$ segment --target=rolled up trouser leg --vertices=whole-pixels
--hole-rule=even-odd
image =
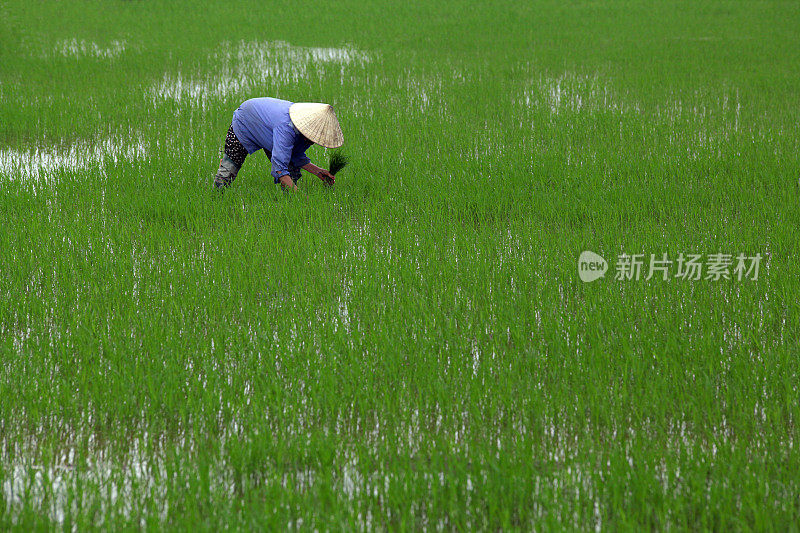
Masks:
[[[220,165],[214,180],[214,184],[216,188],[226,187],[232,183],[236,177],[240,168],[226,155],[220,160]]]

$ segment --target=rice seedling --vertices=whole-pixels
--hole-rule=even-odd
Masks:
[[[239,2],[110,2],[101,10],[73,0],[34,2],[11,0],[0,4],[0,372],[0,529],[475,530],[793,529],[800,518],[797,431],[800,401],[796,340],[800,334],[796,267],[797,179],[800,168],[797,7],[787,2],[721,4],[704,0],[683,7],[634,1],[462,4],[430,1],[405,6],[344,0],[319,9],[306,4]],[[313,178],[298,182],[308,195],[285,195],[274,185],[267,157],[252,153],[229,192],[215,197],[210,185],[233,110],[245,99],[262,95],[297,101],[335,102],[351,164],[346,179],[329,191]],[[607,260],[607,272],[589,284],[580,280],[578,258],[587,249]],[[677,277],[680,255],[701,254],[705,263],[698,281]],[[762,257],[758,278],[735,274],[739,254]],[[730,255],[726,278],[707,279],[710,254]],[[640,279],[617,279],[623,253],[640,261]],[[307,32],[276,20],[297,20],[298,12],[327,21]],[[667,253],[668,280],[648,268]],[[335,151],[328,162],[334,174],[348,160]],[[315,146],[307,154],[322,165],[327,152]]]
[[[331,174],[335,175],[347,165],[349,161],[342,151],[337,150],[332,152],[329,158],[329,170]]]

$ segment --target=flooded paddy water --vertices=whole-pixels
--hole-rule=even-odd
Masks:
[[[325,13],[331,21],[307,33],[273,24],[296,8],[255,9],[229,27],[230,5],[112,5],[102,16],[70,2],[32,6],[14,1],[0,10],[15,32],[0,48],[0,211],[0,508],[0,528],[403,530],[594,529],[784,529],[798,521],[798,310],[793,262],[799,146],[794,68],[795,32],[764,32],[797,18],[787,5],[755,14],[747,5],[730,9],[739,30],[732,35],[704,2],[693,17],[628,4],[515,6],[416,5],[405,19],[370,5],[338,4]],[[349,164],[330,191],[306,174],[295,197],[275,190],[264,155],[250,154],[234,185],[223,195],[212,194],[211,181],[233,110],[248,97],[265,96],[333,103],[344,131]],[[701,279],[653,276],[616,279],[620,254],[655,255],[761,255],[760,274]],[[578,256],[589,249],[609,261],[606,276],[587,284],[578,276]],[[311,160],[326,163],[328,151],[312,146]],[[592,8],[591,20],[613,32],[579,24]],[[509,28],[486,39],[487,23]]]

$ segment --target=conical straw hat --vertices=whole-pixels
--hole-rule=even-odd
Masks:
[[[310,140],[315,143],[327,148],[336,148],[342,146],[344,140],[341,128],[331,105],[323,103],[295,103],[290,106],[289,111],[290,118],[297,129]]]

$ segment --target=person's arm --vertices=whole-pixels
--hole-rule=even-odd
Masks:
[[[275,184],[281,184],[284,189],[288,186],[284,182],[287,180],[291,185],[290,189],[295,190],[297,189],[289,175],[288,167],[292,157],[292,150],[294,142],[294,138],[293,131],[284,126],[275,128],[273,135],[273,142],[271,162],[272,165],[271,174],[274,178]]]
[[[317,166],[310,162],[300,167],[308,172],[315,175],[328,185],[333,185],[335,182],[335,176],[327,170]]]

